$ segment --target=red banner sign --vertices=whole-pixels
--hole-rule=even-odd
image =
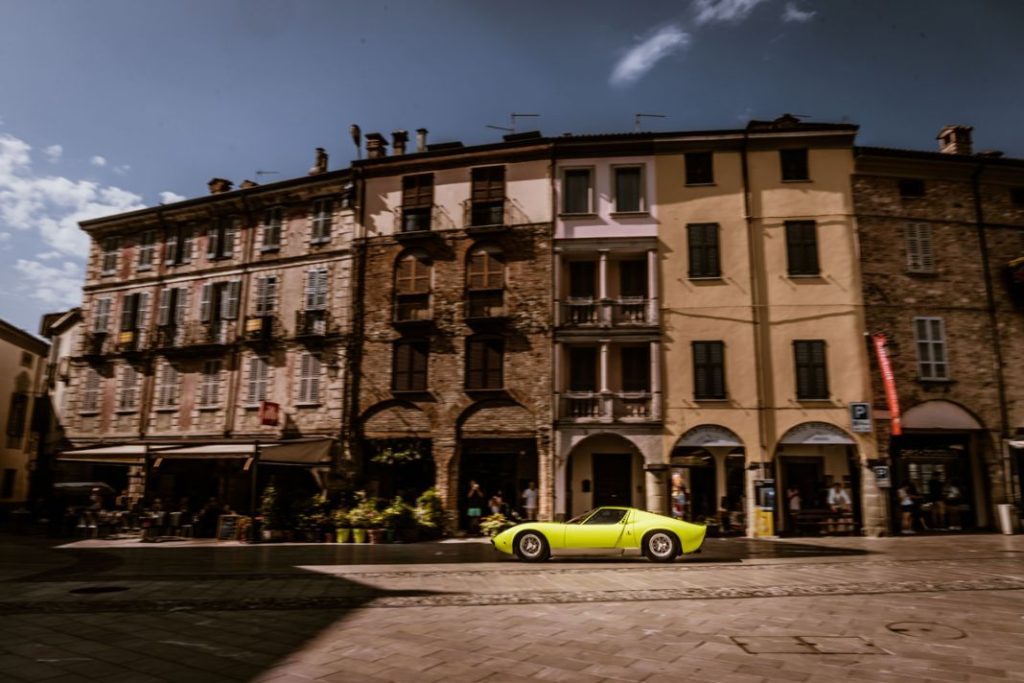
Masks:
[[[264,401],[260,402],[259,415],[260,424],[264,426],[277,426],[279,422],[280,406],[277,402]]]
[[[896,436],[901,435],[902,431],[900,411],[894,376],[886,348],[886,338],[884,334],[876,333],[872,337],[878,363],[881,371],[887,403],[891,418],[891,435]]]

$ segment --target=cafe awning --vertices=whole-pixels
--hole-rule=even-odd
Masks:
[[[57,461],[103,464],[143,465],[147,453],[164,450],[170,446],[154,444],[149,445],[134,443],[132,444],[120,444],[69,450],[61,452],[57,457]]]
[[[119,444],[63,451],[58,457],[58,461],[103,464],[144,465],[147,454],[151,460],[176,460],[245,459],[258,457],[258,462],[272,465],[327,466],[331,462],[334,439],[329,437],[262,442],[253,440],[245,440],[182,444],[155,443],[151,444],[141,443]]]

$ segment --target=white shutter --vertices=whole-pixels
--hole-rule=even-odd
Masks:
[[[174,322],[176,326],[183,326],[187,318],[189,291],[187,287],[180,287],[176,289],[176,306]]]
[[[190,263],[192,259],[192,252],[194,244],[194,237],[193,228],[190,226],[185,228],[178,236],[178,248],[180,251],[180,259],[181,263]]]
[[[149,304],[149,300],[150,296],[149,292],[142,292],[136,295],[137,299],[135,321],[135,325],[136,329],[142,330],[147,327],[147,319]]]
[[[203,285],[201,294],[200,315],[200,321],[204,323],[211,321],[212,306],[214,302],[212,301],[213,291],[213,285],[208,283]]]
[[[310,269],[307,273],[305,292],[305,310],[314,310],[316,307],[316,297],[318,278],[318,269]]]
[[[320,358],[314,354],[306,353],[301,356],[299,390],[298,402],[303,403],[314,403],[319,402]]]
[[[179,251],[183,246],[179,234],[175,233],[168,236],[165,247],[165,256],[164,261],[165,265],[172,265],[176,263]]]
[[[172,293],[176,290],[169,288],[164,288],[160,293],[158,308],[158,318],[157,322],[158,326],[164,327],[171,324],[171,314],[170,310],[172,301]]]
[[[259,357],[250,357],[248,365],[248,372],[247,395],[246,403],[250,405],[257,403],[257,380]]]
[[[277,276],[267,276],[266,281],[264,312],[267,314],[273,313],[276,307],[277,289]]]
[[[314,268],[307,271],[306,294],[306,310],[321,310],[326,308],[328,272],[326,268]]]
[[[105,333],[109,331],[109,323],[110,311],[112,303],[112,299],[108,298],[105,298],[96,300],[96,311],[94,317],[94,332],[101,333]]]
[[[265,313],[265,301],[268,277],[257,277],[256,283],[255,304],[255,314],[258,315]]]
[[[323,309],[327,308],[328,278],[328,269],[325,267],[318,269],[317,278],[317,298],[318,308]]]
[[[221,319],[228,320],[235,320],[238,316],[238,309],[241,280],[234,280],[227,283],[227,287],[224,287],[220,301],[221,309]]]

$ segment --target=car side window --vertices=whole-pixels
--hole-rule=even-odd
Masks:
[[[615,524],[621,522],[625,516],[627,510],[617,509],[600,509],[584,522],[586,525],[599,524]]]

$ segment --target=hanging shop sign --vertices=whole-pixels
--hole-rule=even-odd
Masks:
[[[277,426],[279,422],[280,410],[280,404],[275,402],[265,401],[261,401],[259,411],[259,418],[261,426]]]
[[[851,420],[851,430],[856,433],[867,433],[871,432],[871,424],[870,405],[865,402],[858,402],[849,404]]]
[[[882,465],[872,467],[874,474],[877,487],[882,488],[891,488],[890,466]]]
[[[891,418],[890,432],[894,436],[902,435],[902,427],[898,397],[896,389],[894,376],[886,348],[887,339],[883,333],[875,333],[872,337],[877,359],[882,375],[887,404]]]

